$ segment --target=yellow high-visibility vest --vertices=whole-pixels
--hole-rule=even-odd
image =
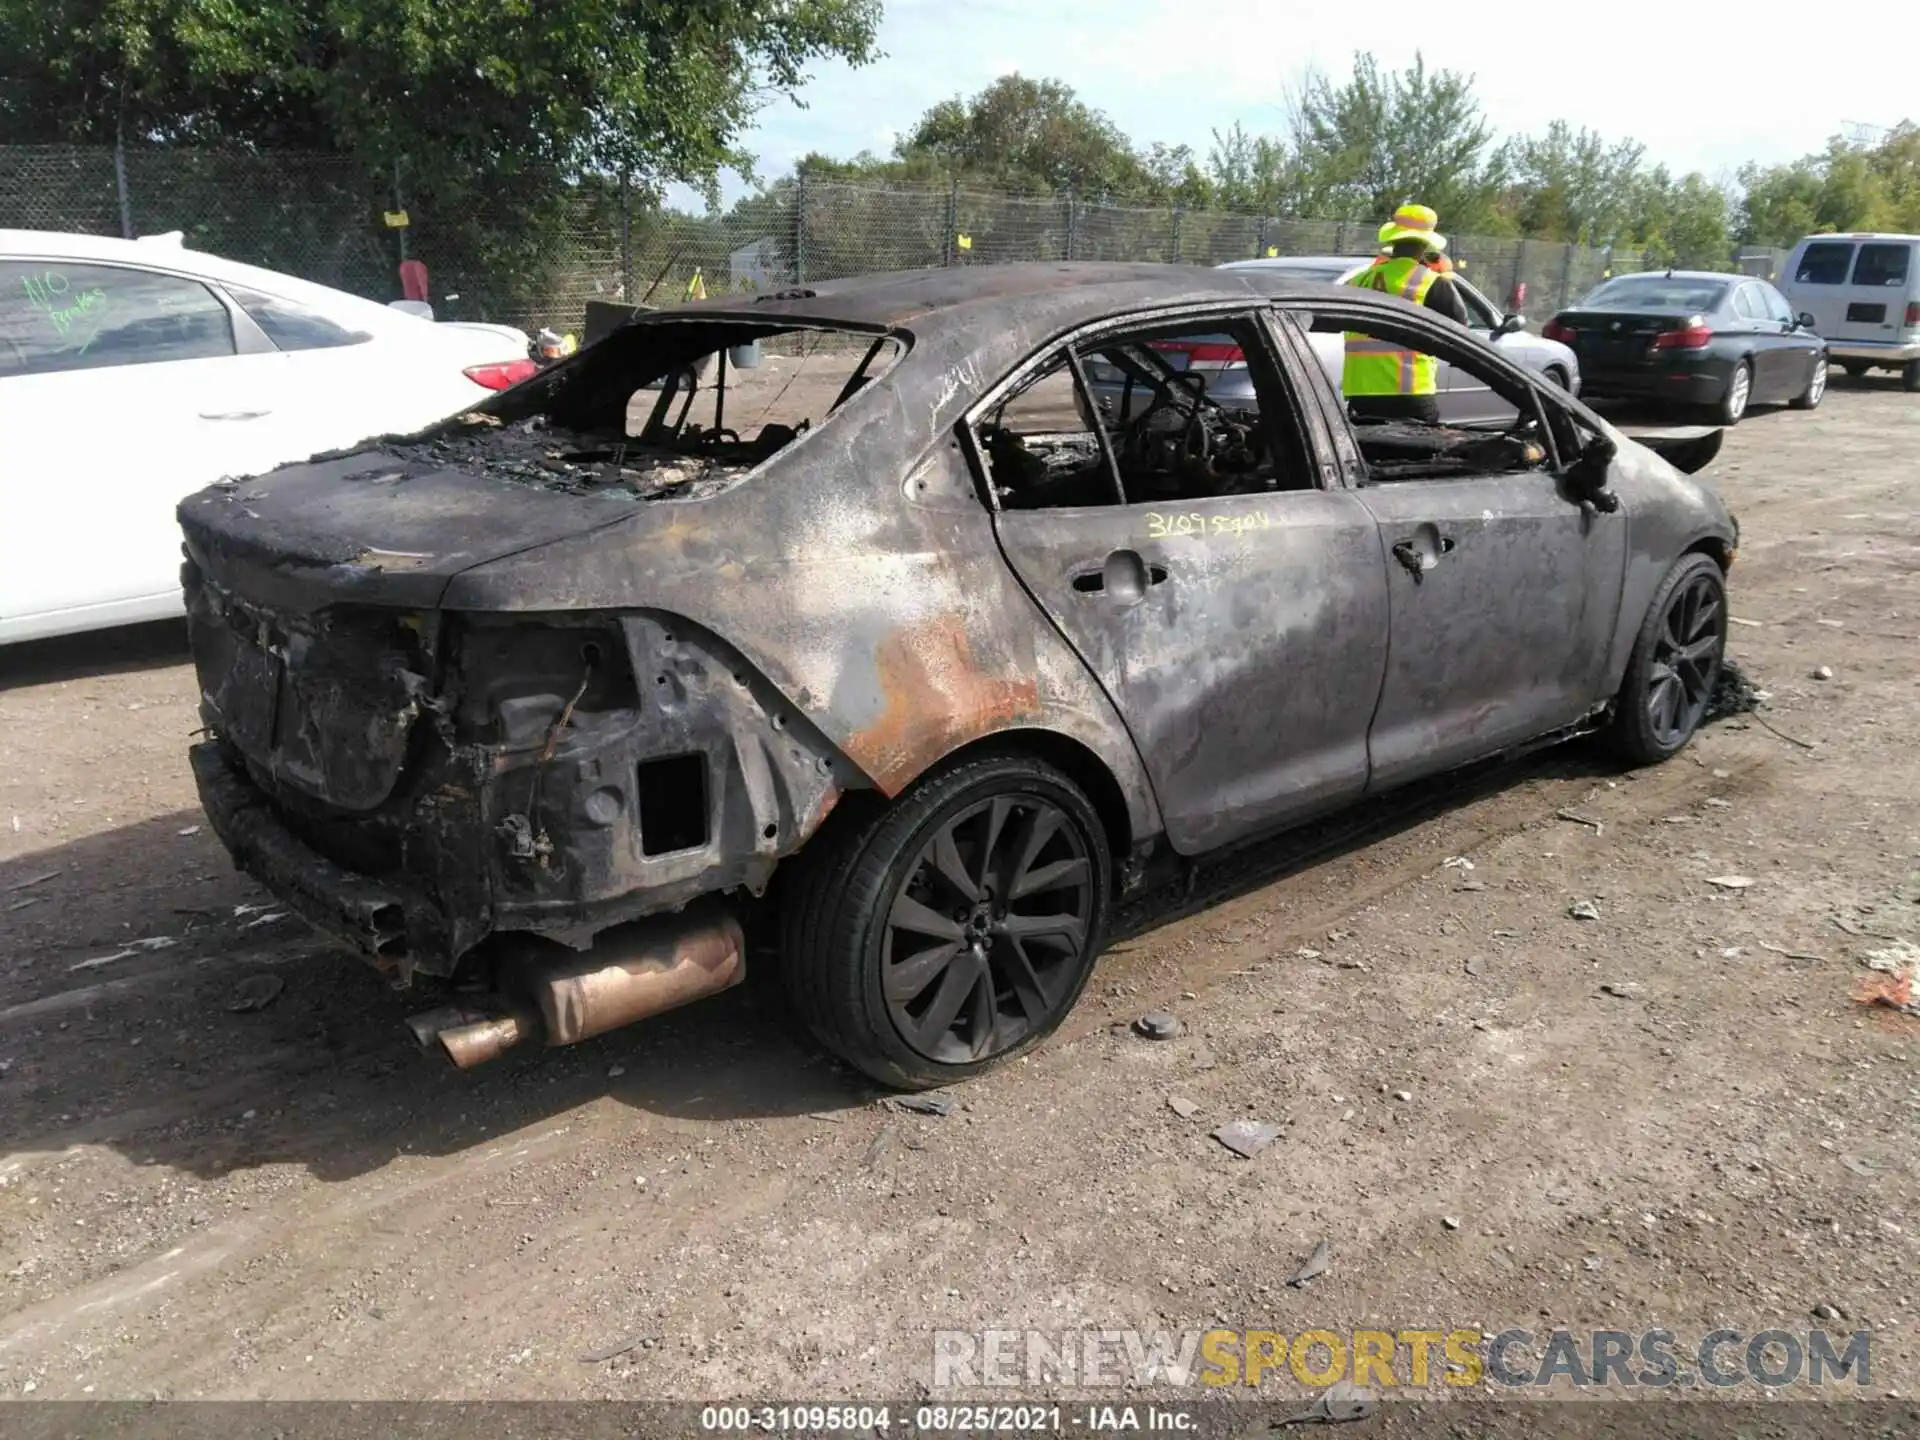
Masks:
[[[1434,395],[1437,391],[1438,361],[1434,356],[1389,341],[1354,332],[1346,332],[1342,387],[1344,396]],[[1437,275],[1413,258],[1400,257],[1370,267],[1356,274],[1347,284],[1398,295],[1416,304],[1423,302]]]

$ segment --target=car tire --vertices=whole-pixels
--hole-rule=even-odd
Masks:
[[[1052,1032],[1076,1004],[1099,953],[1110,902],[1112,865],[1109,837],[1092,803],[1070,778],[1043,762],[1011,753],[974,758],[922,779],[888,806],[869,806],[814,838],[785,893],[780,966],[785,990],[797,1015],[823,1046],[875,1080],[904,1091],[959,1081],[1032,1048]],[[1013,893],[1038,878],[1041,888]]]
[[[1906,363],[1902,372],[1903,388],[1909,392],[1920,392],[1920,360],[1914,360]]]
[[[1751,402],[1752,370],[1746,359],[1737,362],[1729,377],[1726,389],[1718,403],[1713,408],[1714,421],[1724,427],[1736,426],[1744,416]]]
[[[1842,368],[1849,378],[1857,380],[1866,376],[1869,372],[1869,366],[1858,362],[1843,362]]]
[[[1789,402],[1791,408],[1798,410],[1811,410],[1818,407],[1824,395],[1828,380],[1829,365],[1824,358],[1817,358],[1804,390]]]
[[[1570,390],[1570,383],[1568,375],[1558,366],[1548,366],[1543,371],[1543,377],[1551,384],[1559,390],[1566,391]]]
[[[1696,553],[1681,557],[1656,591],[1638,634],[1616,699],[1608,738],[1614,749],[1635,766],[1665,762],[1685,747],[1701,724],[1722,668],[1728,625],[1728,609],[1723,571],[1710,556]]]

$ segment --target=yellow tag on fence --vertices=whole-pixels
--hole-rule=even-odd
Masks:
[[[404,210],[384,212],[384,222],[387,227],[396,229],[409,227],[409,214]]]
[[[956,239],[957,249],[970,251],[972,247],[972,240],[970,234],[960,233],[956,233]]]

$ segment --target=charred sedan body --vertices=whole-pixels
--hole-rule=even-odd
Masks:
[[[1643,763],[1675,753],[1698,725],[1721,660],[1735,527],[1713,493],[1457,327],[1397,300],[1243,273],[1172,267],[1079,265],[960,269],[866,279],[649,315],[439,429],[203,492],[181,505],[194,650],[209,738],[192,753],[206,811],[239,865],[400,981],[484,968],[497,999],[418,1020],[463,1065],[530,1037],[565,1044],[724,987],[740,977],[745,932],[766,921],[794,1007],[825,1045],[888,1084],[938,1085],[1028,1047],[1058,1024],[1087,981],[1113,897],[1192,857],[1268,833],[1419,776],[1604,726]],[[1517,413],[1507,431],[1351,422],[1314,355],[1313,335],[1350,331],[1435,354],[1500,392]],[[1197,336],[1225,336],[1246,359],[1258,407],[1227,411],[1154,359]],[[1130,377],[1150,399],[1110,424],[1087,378],[1094,363]],[[714,384],[687,393],[679,376],[718,355]]]
[[[1542,332],[1576,351],[1585,375],[1584,394],[1591,398],[1627,398],[1702,408],[1720,425],[1736,425],[1751,404],[1786,403],[1804,410],[1819,405],[1827,380],[1827,342],[1797,319],[1777,289],[1757,278],[1709,272],[1670,271],[1618,276],[1603,283],[1574,308],[1557,314]]]

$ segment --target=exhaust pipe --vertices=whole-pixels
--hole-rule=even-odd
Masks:
[[[536,1036],[549,1046],[572,1045],[730,988],[744,977],[744,936],[738,920],[729,913],[709,911],[618,927],[603,934],[589,951],[536,960],[507,977],[520,1003],[497,1015],[452,1005],[414,1017],[407,1023],[424,1047],[436,1044],[456,1067],[469,1070]]]

